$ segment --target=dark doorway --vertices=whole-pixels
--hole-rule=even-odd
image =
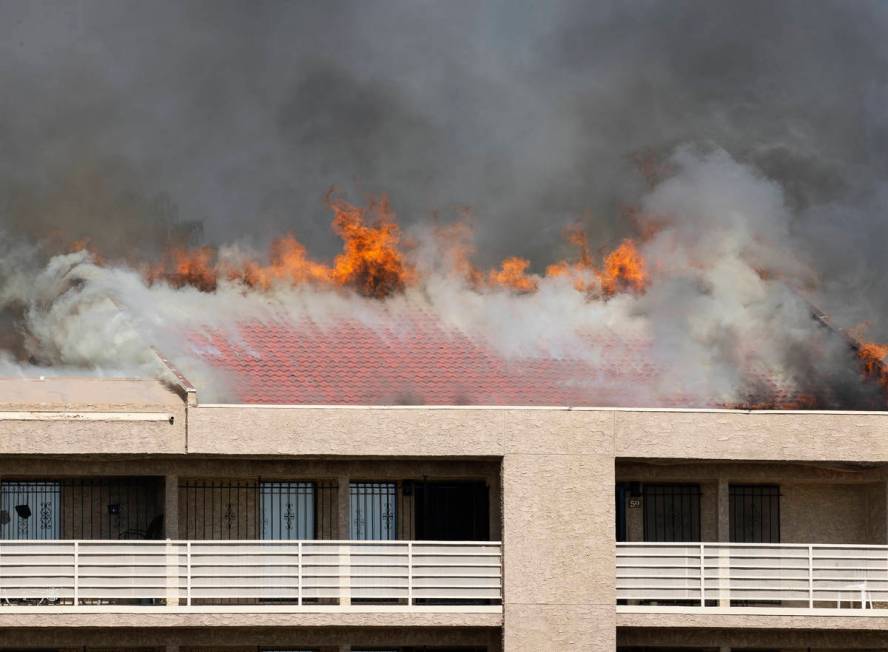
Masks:
[[[481,541],[489,540],[489,493],[487,484],[483,481],[414,481],[412,485],[405,483],[405,491],[414,493],[415,534],[417,540],[436,540]]]
[[[780,543],[780,490],[778,485],[746,485],[732,484],[729,488],[730,522],[730,542],[749,543]]]
[[[644,532],[644,540],[648,542],[700,542],[700,487],[696,484],[645,484],[643,488]]]

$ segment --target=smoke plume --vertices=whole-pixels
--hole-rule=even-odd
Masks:
[[[43,373],[47,367],[115,373],[158,373],[151,346],[172,357],[193,380],[224,399],[225,385],[181,340],[182,330],[284,311],[332,319],[344,314],[381,322],[418,305],[514,356],[596,355],[577,341],[578,334],[626,333],[651,340],[655,361],[674,370],[689,394],[740,403],[754,393],[754,379],[764,373],[805,390],[810,378],[826,379],[835,393],[862,391],[842,338],[830,337],[810,316],[810,304],[822,307],[840,328],[868,322],[867,338],[888,341],[888,300],[880,285],[886,273],[888,119],[883,109],[888,93],[888,10],[879,2],[645,2],[475,3],[92,2],[25,4],[0,0],[0,78],[6,99],[0,111],[0,373]],[[292,232],[316,260],[330,261],[340,248],[323,197],[332,185],[356,203],[385,194],[392,203],[421,280],[382,302],[342,291],[281,284],[259,293],[224,279],[214,293],[145,282],[144,268],[173,248],[212,245],[230,259],[264,256],[273,238]],[[612,249],[626,238],[635,238],[651,277],[645,290],[592,301],[566,277],[545,277],[546,266],[574,255],[563,230],[579,222],[594,253]],[[525,257],[537,292],[471,286],[432,239],[437,227],[467,213],[474,228],[472,263],[485,271],[511,256]],[[664,388],[645,388],[638,401],[655,401]]]

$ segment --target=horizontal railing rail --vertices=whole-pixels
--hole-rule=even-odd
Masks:
[[[888,546],[807,544],[673,543],[629,543],[619,542],[616,551],[616,593],[618,606],[663,606],[678,607],[835,609],[888,607]]]
[[[205,605],[245,605],[304,608],[313,607],[355,609],[371,604],[393,609],[447,606],[470,610],[486,610],[502,601],[502,549],[501,542],[409,541],[169,541],[121,540],[57,541],[0,541],[0,607],[71,606],[162,606],[178,608]]]

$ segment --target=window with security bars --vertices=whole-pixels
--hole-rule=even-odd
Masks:
[[[396,540],[397,512],[397,486],[395,482],[351,482],[350,486],[349,517],[349,538],[355,540]]]
[[[181,537],[194,540],[261,540],[332,539],[336,537],[338,487],[335,482],[323,481],[205,480],[189,479],[179,483],[179,527]]]
[[[642,491],[643,497],[643,531],[644,541],[653,542],[700,542],[700,486],[696,484],[645,484]]]
[[[262,526],[262,540],[294,540],[315,538],[315,484],[310,482],[261,482],[260,487]]]
[[[57,480],[4,480],[0,485],[0,539],[36,539],[40,540],[61,539],[162,539],[164,532],[164,505],[162,480],[156,477],[110,477],[106,478],[73,478]]]
[[[3,482],[0,486],[0,539],[9,540],[33,540],[42,539],[49,540],[61,538],[60,505],[61,490],[59,482],[47,481],[34,482]]]
[[[730,541],[740,543],[780,543],[780,490],[778,485],[733,485],[729,486]]]

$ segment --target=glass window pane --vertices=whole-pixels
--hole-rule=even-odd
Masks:
[[[350,487],[350,499],[349,538],[355,540],[396,540],[396,515],[397,509],[396,500],[397,496],[396,483],[392,482],[351,482]]]
[[[40,539],[51,540],[60,538],[60,489],[59,482],[0,482],[0,539],[9,540]]]
[[[315,539],[315,488],[313,482],[262,482],[260,485],[262,524],[261,538],[265,540]]]

